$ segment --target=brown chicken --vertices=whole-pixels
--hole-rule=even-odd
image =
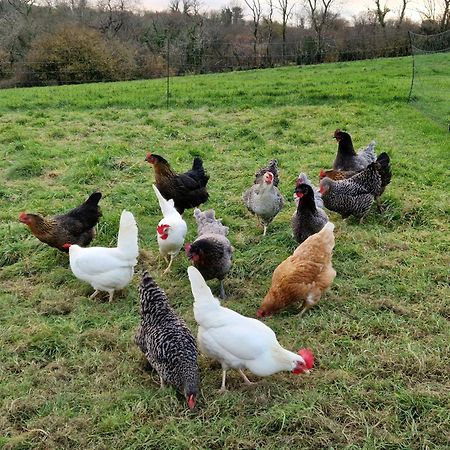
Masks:
[[[320,179],[327,178],[329,178],[335,181],[343,180],[345,179],[350,178],[357,173],[359,172],[355,171],[343,171],[330,169],[328,170],[324,170],[322,168],[319,174]]]
[[[33,235],[42,242],[67,253],[69,248],[63,244],[76,244],[83,247],[88,245],[95,236],[95,226],[101,216],[101,212],[98,203],[103,195],[99,192],[94,192],[83,204],[65,214],[47,218],[41,216],[36,214],[28,214],[24,212],[19,215],[19,220],[28,226]]]
[[[275,270],[272,277],[272,284],[261,305],[256,315],[261,318],[272,314],[294,303],[303,301],[303,308],[298,316],[302,316],[308,310],[318,303],[322,294],[330,287],[336,275],[336,271],[332,268],[332,252],[335,244],[333,223],[329,222],[319,232],[311,236],[298,246],[294,253],[279,265]]]

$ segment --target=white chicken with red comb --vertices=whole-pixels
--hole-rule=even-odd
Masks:
[[[163,273],[167,273],[170,270],[173,260],[183,246],[187,230],[187,225],[180,214],[175,208],[173,199],[166,200],[162,195],[154,184],[153,188],[158,200],[163,217],[159,222],[157,228],[157,239],[160,253],[168,264],[168,266]],[[168,260],[170,256],[170,262]]]
[[[273,330],[259,320],[243,316],[235,311],[221,306],[219,300],[213,296],[211,291],[201,274],[195,267],[191,266],[188,270],[188,274],[194,299],[194,314],[198,327],[197,341],[201,352],[207,356],[220,362],[223,370],[221,391],[226,391],[226,372],[230,369],[238,370],[246,384],[252,384],[243,371],[245,368],[257,376],[268,376],[283,371],[288,371],[296,374],[307,373],[314,363],[314,357],[311,351],[307,349],[302,349],[296,353],[283,348],[279,343]]]

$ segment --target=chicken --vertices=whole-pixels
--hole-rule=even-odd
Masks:
[[[298,317],[300,317],[320,300],[321,295],[330,287],[336,275],[336,271],[332,268],[332,252],[335,244],[333,223],[329,222],[319,232],[311,236],[298,246],[292,255],[280,264],[273,273],[271,286],[263,301],[261,306],[257,312],[257,317],[264,317],[272,314],[292,304],[302,301],[303,307]]]
[[[138,231],[136,223],[132,213],[125,210],[121,213],[117,247],[113,248],[95,247],[83,248],[78,245],[73,245],[68,243],[64,246],[69,249],[70,265],[72,272],[77,278],[90,284],[96,290],[89,298],[93,298],[101,291],[105,291],[109,293],[109,302],[113,299],[114,291],[122,289],[129,284],[133,276],[134,267],[137,262],[138,252]]]
[[[183,214],[184,210],[189,208],[196,207],[207,201],[209,196],[206,187],[209,177],[204,171],[202,159],[199,156],[194,158],[192,169],[186,173],[178,174],[173,171],[167,161],[159,155],[148,153],[145,160],[154,166],[156,185],[162,196],[166,199],[173,199],[175,207],[180,214]]]
[[[323,209],[324,207],[323,201],[320,193],[318,189],[311,182],[308,178],[306,174],[302,172],[303,173],[300,173],[296,181],[296,186],[297,186],[301,184],[306,184],[312,188],[314,194],[314,198],[316,206],[316,207],[321,208]],[[295,192],[294,193],[294,198],[296,205],[298,205],[299,197],[297,196]]]
[[[350,178],[357,173],[359,172],[355,171],[344,171],[329,169],[331,170],[324,170],[322,168],[319,174],[320,179],[325,178],[329,178],[335,181],[343,180],[346,179]]]
[[[101,216],[101,212],[98,204],[102,196],[101,192],[94,192],[83,204],[65,214],[47,218],[41,216],[36,214],[29,214],[22,212],[19,216],[19,221],[27,225],[34,236],[42,242],[67,253],[68,249],[63,246],[67,243],[76,244],[85,247],[92,241],[95,236],[95,227],[98,221]]]
[[[196,268],[191,266],[188,270],[188,274],[194,299],[194,314],[198,327],[197,339],[200,351],[207,356],[220,362],[223,370],[221,391],[226,391],[226,373],[228,369],[237,369],[243,378],[246,384],[252,384],[243,371],[247,369],[257,376],[268,376],[281,371],[289,371],[295,374],[306,372],[311,368],[300,354],[284,349],[279,343],[274,332],[263,323],[255,319],[243,316],[232,310],[221,306],[219,300],[213,296],[201,274]],[[312,356],[308,351],[302,350],[302,353]],[[312,362],[309,356],[308,363]]]
[[[271,159],[273,160],[270,160],[267,166],[261,168],[255,173],[255,177],[254,184],[258,184],[266,172],[270,172],[274,175],[273,184],[274,186],[278,187],[279,182],[278,167],[278,161],[275,159]]]
[[[157,239],[160,252],[165,260],[170,256],[170,261],[164,273],[167,273],[170,269],[174,258],[179,252],[183,245],[187,231],[187,225],[180,214],[174,206],[174,203],[172,199],[168,200],[164,199],[155,185],[153,185],[153,188],[159,203],[163,217],[158,224],[157,229]]]
[[[298,243],[301,243],[310,236],[320,231],[328,221],[328,217],[322,208],[316,206],[315,198],[315,194],[312,188],[306,184],[298,184],[295,190],[295,194],[299,201],[296,212],[293,216],[291,222],[294,237]]]
[[[200,271],[205,280],[218,279],[220,282],[220,298],[225,299],[224,279],[232,267],[232,256],[233,248],[227,237],[229,231],[228,227],[222,225],[221,221],[215,218],[215,214],[214,210],[210,210],[202,212],[197,207],[194,212],[198,230],[198,238],[191,244],[187,244],[185,248],[188,257],[196,268]]]
[[[189,409],[194,409],[198,394],[200,378],[197,360],[197,347],[195,339],[184,321],[179,317],[171,306],[165,293],[155,282],[149,274],[145,271],[142,276],[141,284],[139,288],[141,323],[134,338],[136,343],[145,356],[150,365],[158,372],[162,389],[165,383],[173,385],[186,399]]]
[[[367,168],[348,179],[338,181],[334,181],[329,178],[323,178],[320,183],[320,190],[326,208],[339,213],[344,219],[352,215],[360,219],[361,222],[370,209],[375,199],[380,210],[381,206],[379,198],[391,180],[390,160],[388,154],[382,152],[375,162],[370,164]]]
[[[333,166],[333,170],[346,171],[360,171],[366,168],[370,164],[376,160],[375,148],[376,142],[372,141],[368,146],[357,154],[354,149],[351,136],[347,133],[338,129],[334,132],[334,137],[338,143],[338,150]]]
[[[262,223],[264,228],[263,235],[266,235],[267,227],[281,210],[284,204],[284,199],[277,187],[274,184],[274,176],[272,172],[265,172],[264,174],[257,183],[243,193],[243,200],[248,210],[257,216]]]

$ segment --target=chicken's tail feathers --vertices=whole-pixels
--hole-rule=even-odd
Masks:
[[[156,185],[153,184],[152,186],[158,200],[160,207],[162,213],[165,218],[169,215],[173,215],[174,214],[179,215],[179,214],[174,205],[174,200],[172,199],[166,200],[162,195],[156,186]]]
[[[93,192],[85,202],[85,205],[98,205],[99,202],[102,197],[102,193],[98,191],[94,192]]]
[[[191,288],[194,299],[194,301],[197,306],[209,306],[216,305],[220,306],[219,300],[213,296],[211,290],[206,283],[203,277],[197,268],[191,266],[187,268],[188,272],[188,276],[191,284]]]
[[[327,222],[320,232],[321,233],[333,233],[335,227],[334,223],[330,222]]]
[[[229,232],[229,228],[223,225],[220,219],[215,219],[215,213],[214,209],[210,209],[203,212],[198,208],[195,208],[194,213],[194,217],[196,221],[197,225],[197,232],[198,236],[208,233],[214,234],[218,234],[226,236]]]
[[[377,159],[377,163],[379,164],[379,173],[381,177],[381,184],[382,188],[383,188],[389,184],[391,180],[392,174],[390,164],[390,159],[387,153],[385,152],[384,152],[379,155]]]
[[[141,281],[139,287],[139,292],[141,304],[141,312],[145,312],[151,302],[160,301],[167,301],[166,295],[156,282],[153,277],[149,274],[147,270],[143,270],[141,276]]]
[[[118,238],[118,242],[117,247],[127,258],[131,260],[135,259],[136,261],[139,253],[138,244],[138,230],[136,222],[134,217],[132,213],[128,211],[123,210],[121,215],[119,229]]]
[[[203,187],[205,187],[209,179],[209,175],[205,172],[205,170],[203,166],[203,161],[199,156],[195,156],[197,157],[194,157],[193,163],[191,171],[195,172],[196,176],[196,180],[197,179],[201,182]]]

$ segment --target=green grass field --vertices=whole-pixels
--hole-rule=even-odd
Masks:
[[[450,308],[448,277],[450,243],[448,222],[449,133],[406,103],[410,82],[410,58],[401,58],[179,78],[172,80],[171,109],[165,109],[165,80],[0,91],[0,203],[1,225],[0,282],[0,448],[13,449],[449,449]],[[78,205],[96,188],[103,192],[101,221],[94,245],[115,246],[120,213],[124,207],[136,214],[140,232],[140,247],[148,252],[137,268],[147,267],[194,332],[193,303],[186,271],[188,260],[181,254],[175,261],[172,273],[164,276],[154,232],[161,215],[151,186],[154,172],[144,159],[147,150],[164,155],[178,171],[186,171],[196,153],[202,156],[210,177],[208,206],[230,227],[230,240],[236,249],[232,273],[225,284],[229,297],[226,306],[253,317],[269,286],[273,269],[295,249],[289,222],[294,209],[292,194],[297,173],[304,170],[317,182],[319,169],[331,166],[337,148],[331,134],[338,127],[349,130],[357,148],[376,138],[378,152],[387,151],[392,159],[393,180],[383,197],[386,212],[381,216],[374,209],[362,225],[329,213],[335,225],[336,244],[333,261],[337,276],[332,288],[312,311],[299,320],[296,307],[266,320],[286,348],[312,347],[317,357],[316,369],[308,377],[282,373],[260,380],[254,388],[243,387],[239,374],[230,371],[227,394],[218,394],[222,375],[219,367],[200,356],[202,389],[196,410],[191,412],[171,387],[160,391],[158,375],[144,371],[144,359],[132,341],[138,324],[138,274],[125,292],[112,303],[87,299],[92,289],[72,276],[67,256],[39,242],[17,218],[21,211],[56,214]],[[241,193],[252,183],[254,170],[275,156],[279,160],[282,191],[288,201],[264,238],[241,202]],[[192,211],[186,211],[189,241],[196,237]],[[213,292],[218,293],[218,283],[212,282]]]

